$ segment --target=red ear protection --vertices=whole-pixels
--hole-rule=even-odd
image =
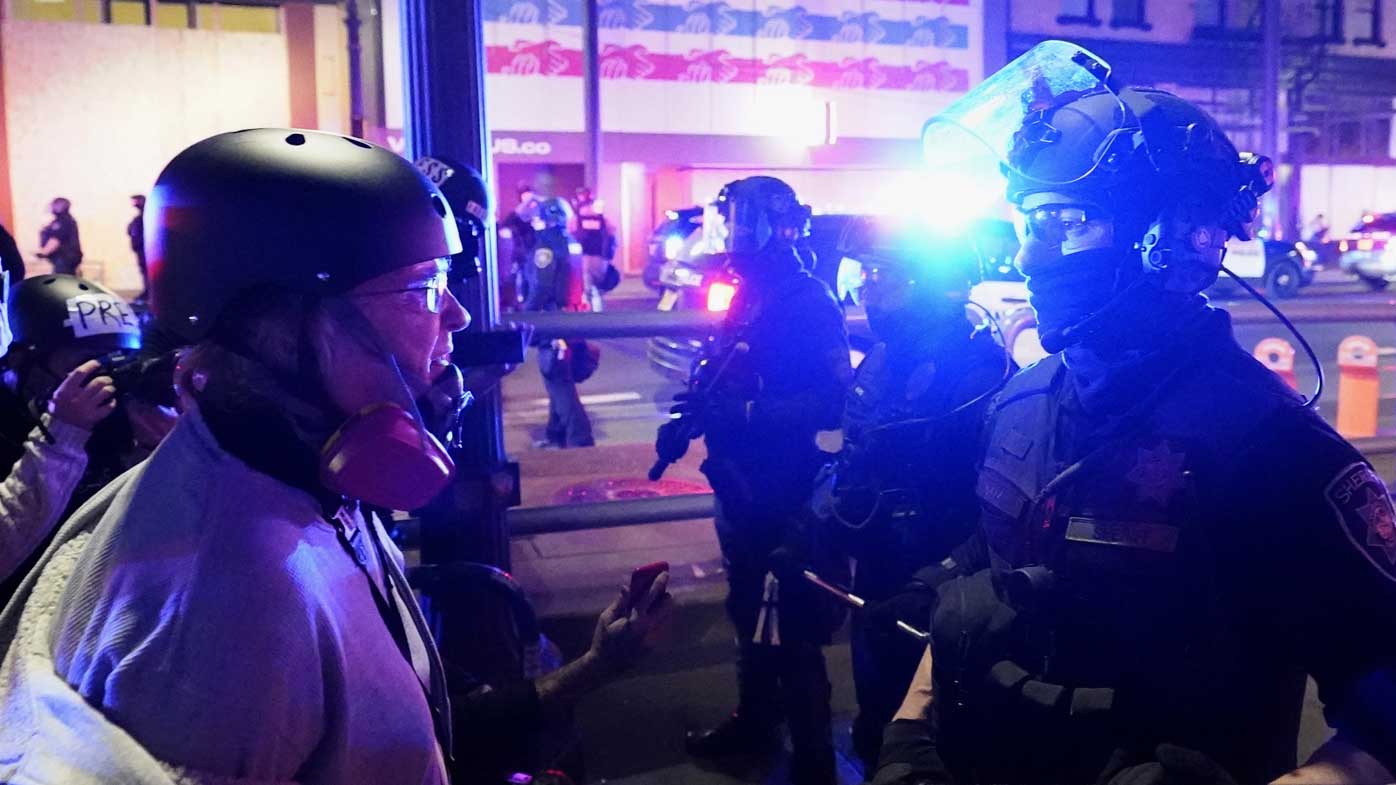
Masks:
[[[321,450],[320,479],[327,489],[375,506],[396,510],[410,511],[422,507],[443,490],[454,474],[455,465],[438,439],[422,429],[408,412],[396,404],[378,403],[364,408],[349,418],[329,439]]]

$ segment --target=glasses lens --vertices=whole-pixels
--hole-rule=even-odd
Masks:
[[[1066,238],[1067,233],[1084,227],[1091,217],[1086,208],[1077,206],[1044,206],[1027,212],[1024,218],[1029,233],[1043,241],[1052,242],[1060,242]]]
[[[427,309],[433,313],[440,313],[448,289],[449,277],[447,273],[443,272],[433,277],[425,289]]]

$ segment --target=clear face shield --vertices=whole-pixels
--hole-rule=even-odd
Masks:
[[[730,198],[718,203],[716,212],[722,222],[723,250],[732,256],[752,256],[762,251],[772,238],[774,231],[766,211],[756,200],[747,198]]]
[[[1121,145],[1135,143],[1140,123],[1109,83],[1110,66],[1103,59],[1076,45],[1060,41],[1044,41],[1010,63],[927,122],[922,131],[923,154],[931,172],[959,178],[1000,178],[1004,173],[1038,181],[1046,187],[1064,187],[1087,178]],[[1074,150],[1072,155],[1052,155],[1050,163],[1037,161],[1035,153],[1053,146],[1067,134],[1095,141],[1094,150]],[[1092,114],[1053,110],[1076,97],[1097,94],[1103,97]],[[1033,164],[1031,175],[1025,168]]]
[[[705,206],[702,225],[701,253],[725,256],[728,264],[745,259],[750,259],[760,253],[772,239],[774,230],[764,209],[752,199],[734,198],[724,200]]]

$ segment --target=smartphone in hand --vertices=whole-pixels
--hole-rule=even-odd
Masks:
[[[670,570],[670,564],[666,561],[660,561],[638,567],[631,573],[629,594],[631,603],[637,602],[648,593],[652,585],[659,575]]]

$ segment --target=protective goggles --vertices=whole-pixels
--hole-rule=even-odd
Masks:
[[[1015,216],[1015,225],[1020,237],[1024,239],[1030,236],[1047,243],[1059,243],[1065,241],[1071,233],[1084,229],[1090,221],[1110,219],[1103,211],[1093,206],[1077,204],[1049,204],[1026,210],[1019,211]]]

